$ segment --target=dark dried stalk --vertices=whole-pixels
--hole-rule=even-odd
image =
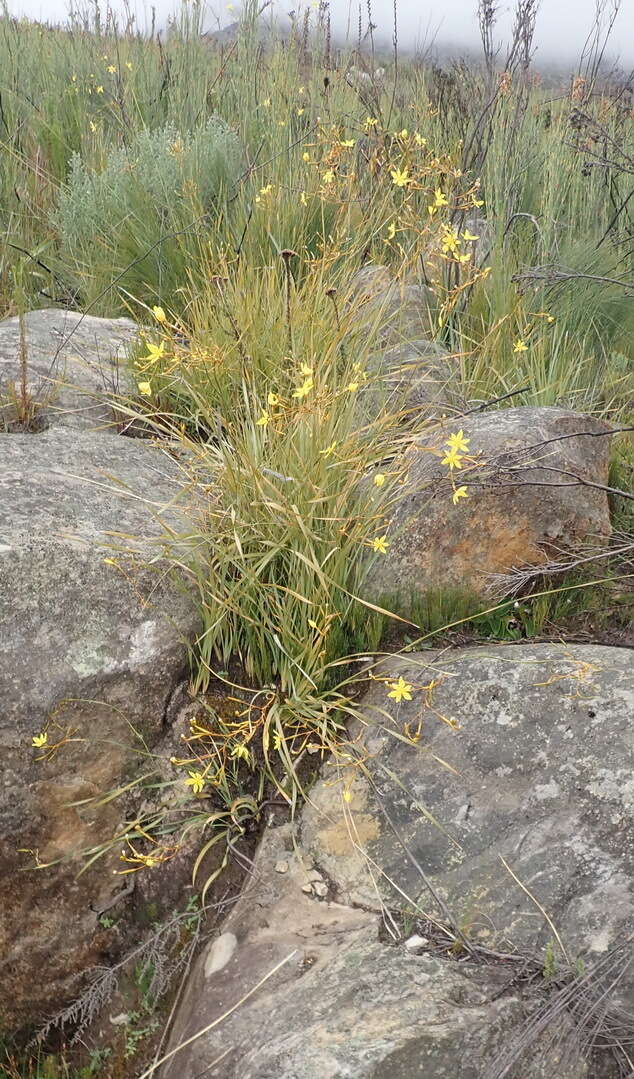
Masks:
[[[289,249],[283,249],[280,254],[284,264],[285,274],[285,312],[289,353],[292,357],[294,351],[292,325],[291,302],[292,274],[290,264],[292,258],[296,256],[296,252]]]

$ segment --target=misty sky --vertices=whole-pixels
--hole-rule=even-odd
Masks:
[[[403,45],[409,47],[432,40],[459,47],[475,43],[477,37],[476,0],[399,0],[399,36]],[[593,22],[596,0],[542,0],[537,26],[536,41],[539,55],[545,59],[571,59],[578,54]],[[634,64],[634,0],[623,0],[612,40],[611,52],[618,55],[624,64]],[[61,21],[68,7],[67,0],[7,0],[10,13],[23,14],[51,21]],[[329,0],[334,22],[340,33],[345,32],[350,4],[352,8],[351,24],[355,26],[359,0]],[[392,0],[372,0],[373,19],[386,34],[391,34]],[[213,1],[208,6],[210,27],[230,21],[235,17],[229,3]],[[499,34],[503,40],[511,21],[512,0],[500,0]],[[129,7],[137,11],[139,25],[145,25],[145,14],[150,8],[151,0],[131,0]],[[160,20],[164,21],[174,9],[174,0],[153,0]],[[281,13],[306,4],[277,1],[276,6]],[[114,10],[123,10],[124,0],[109,0]],[[365,14],[367,3],[363,0],[362,7]]]

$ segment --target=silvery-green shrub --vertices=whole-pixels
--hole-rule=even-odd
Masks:
[[[122,272],[121,288],[143,302],[161,297],[183,285],[185,266],[191,272],[201,234],[213,228],[243,169],[243,155],[237,134],[220,119],[213,116],[202,129],[183,133],[171,124],[154,131],[145,129],[137,133],[129,146],[113,149],[101,170],[86,164],[78,153],[72,156],[67,183],[62,187],[52,222],[58,237],[60,259],[64,273],[79,289],[82,303],[93,301]],[[115,287],[96,308],[113,312],[121,303]],[[158,242],[158,246],[136,265],[125,269]],[[185,235],[171,236],[186,228]],[[194,219],[204,217],[194,228]]]

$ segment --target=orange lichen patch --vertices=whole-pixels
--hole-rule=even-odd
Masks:
[[[342,818],[319,831],[317,836],[320,847],[328,854],[336,856],[344,856],[352,854],[359,846],[363,847],[378,838],[380,830],[378,820],[369,813],[356,813],[352,809],[353,821],[352,825]]]

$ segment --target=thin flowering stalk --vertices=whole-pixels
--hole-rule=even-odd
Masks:
[[[297,257],[295,252],[289,249],[286,249],[281,252],[285,270],[285,306],[288,346],[290,356],[294,354],[292,325],[291,310],[291,295],[292,275],[290,266],[290,262],[293,257]]]
[[[334,309],[337,331],[340,337],[339,344],[339,350],[342,360],[346,361],[346,352],[344,342],[341,333],[341,321],[336,296],[337,290],[333,287],[326,290],[326,295],[331,301]]]

